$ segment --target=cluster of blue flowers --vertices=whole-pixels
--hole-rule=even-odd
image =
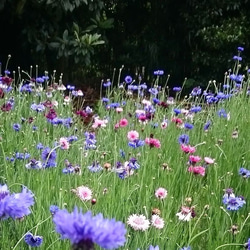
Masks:
[[[31,212],[30,208],[34,203],[34,196],[32,192],[26,187],[23,186],[22,191],[19,193],[10,193],[6,184],[2,185],[0,185],[0,219],[6,219],[10,217],[13,219],[20,219],[30,214]]]
[[[223,196],[223,202],[226,206],[227,209],[231,211],[236,211],[243,207],[246,203],[246,202],[244,198],[245,197],[239,196],[237,198],[233,192],[233,190],[229,188],[230,189],[226,189],[225,194]]]
[[[56,231],[60,234],[62,239],[69,239],[74,247],[77,249],[93,249],[95,243],[96,244],[105,249],[114,249],[124,245],[126,241],[126,230],[125,225],[121,222],[114,219],[105,219],[101,213],[94,216],[93,217],[91,211],[89,211],[84,214],[77,207],[70,213],[65,209],[56,211],[53,216],[53,223],[54,221]]]
[[[242,167],[241,169],[240,167],[239,173],[242,177],[246,178],[250,178],[250,170],[246,169]]]

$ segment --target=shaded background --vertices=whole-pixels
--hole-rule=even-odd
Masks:
[[[219,1],[211,0],[164,0],[151,1],[139,0],[122,1],[76,0],[1,0],[0,7],[1,37],[0,60],[4,67],[8,54],[13,55],[8,68],[15,71],[18,65],[23,69],[29,71],[30,65],[39,65],[39,74],[43,75],[44,70],[52,71],[57,69],[58,75],[63,72],[64,83],[73,82],[83,85],[98,85],[101,79],[112,78],[113,70],[117,68],[115,78],[117,80],[119,68],[124,64],[123,75],[129,74],[135,77],[141,75],[146,82],[152,80],[154,70],[163,69],[166,75],[171,74],[169,83],[173,86],[181,85],[186,76],[188,79],[187,86],[199,85],[204,86],[210,80],[223,81],[224,72],[233,66],[232,58],[237,52],[237,47],[242,45],[245,49],[243,56],[247,65],[249,56],[250,10],[250,0],[223,0]]]

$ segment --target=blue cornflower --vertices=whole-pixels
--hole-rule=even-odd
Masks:
[[[161,101],[157,98],[154,98],[152,99],[154,103],[155,104],[161,103],[159,102]]]
[[[30,158],[30,154],[28,153],[22,153],[16,152],[15,154],[15,158],[21,160],[29,159]]]
[[[238,56],[233,56],[233,60],[242,61],[242,57]]]
[[[191,95],[193,96],[197,96],[201,94],[202,92],[202,90],[199,86],[192,89],[194,90],[191,91]]]
[[[55,150],[51,150],[51,148],[47,147],[45,148],[44,148],[41,154],[41,157],[43,161],[47,161],[49,160],[53,161],[55,160],[57,155],[56,156],[56,152]]]
[[[129,160],[129,161],[128,165],[130,170],[132,169],[136,170],[140,168],[140,166],[137,162],[137,159],[133,157]]]
[[[29,163],[24,166],[28,169],[42,169],[43,167],[42,162],[40,161],[35,160],[37,159],[31,159]]]
[[[211,124],[211,121],[207,121],[205,125],[204,124],[204,129],[206,132],[209,128]]]
[[[189,130],[193,129],[194,125],[189,123],[185,123],[184,126],[184,128]]]
[[[120,152],[120,156],[123,158],[125,158],[125,152],[121,149],[118,151]]]
[[[248,170],[244,168],[240,168],[239,173],[239,174],[245,178],[250,178],[250,170]]]
[[[36,148],[40,150],[44,148],[43,144],[42,143],[38,143],[36,147]]]
[[[201,111],[202,109],[202,107],[200,106],[194,106],[190,108],[190,112],[195,113],[197,113]]]
[[[99,172],[103,170],[102,166],[98,163],[100,162],[96,162],[94,161],[92,165],[88,166],[88,169],[92,172]]]
[[[142,83],[144,84],[140,84],[139,87],[138,85],[139,89],[147,89],[148,88],[146,84],[147,83]]]
[[[150,93],[155,96],[157,95],[159,91],[158,92],[157,88],[151,88],[147,91]]]
[[[32,192],[25,187],[23,186],[21,193],[12,193],[14,194],[7,193],[6,187],[5,185],[1,187],[0,186],[0,202],[1,200],[0,207],[0,218],[6,219],[6,218],[10,217],[14,219],[19,219],[31,213],[30,208],[34,203],[34,196]],[[2,194],[1,193],[4,193],[4,195]]]
[[[189,142],[189,136],[187,134],[183,134],[179,136],[178,140],[179,144],[188,144]]]
[[[160,250],[159,246],[158,245],[154,247],[155,246],[150,245],[148,249],[149,250]]]
[[[173,109],[173,110],[176,116],[177,115],[181,113],[181,110],[176,108]]]
[[[250,237],[247,242],[247,243],[244,244],[244,247],[248,250],[250,250]]]
[[[21,86],[19,91],[22,92],[26,92],[30,93],[34,90],[33,89],[32,85],[28,84],[25,84]]]
[[[225,110],[226,109],[221,109],[217,111],[218,116],[220,117],[227,118],[227,114]]]
[[[68,84],[66,87],[69,91],[75,90],[75,86],[73,85]]]
[[[60,210],[59,207],[55,205],[51,205],[49,209],[51,214],[54,215],[56,212]]]
[[[239,46],[237,49],[239,50],[237,51],[242,51],[240,52],[244,51],[244,48]]]
[[[191,250],[191,247],[189,245],[188,247],[184,247],[179,250]]]
[[[133,148],[137,148],[141,146],[144,146],[145,142],[142,140],[138,140],[140,139],[136,140],[132,141],[134,142],[129,142],[128,145],[129,146]]]
[[[78,139],[78,137],[74,135],[70,136],[66,139],[71,143],[74,141],[77,141]]]
[[[103,82],[103,86],[106,87],[112,86],[111,85],[111,81],[109,80],[105,81],[107,82]]]
[[[114,109],[118,107],[120,107],[120,103],[111,103],[108,105],[110,108],[114,108]]]
[[[181,91],[182,88],[180,87],[173,87],[173,91],[177,92]]]
[[[228,197],[230,198],[226,199],[223,200],[225,205],[227,205],[227,209],[232,211],[236,211],[240,209],[238,208],[244,207],[242,206],[246,203],[245,200],[241,197]]]
[[[218,92],[216,96],[218,99],[226,99],[226,95],[222,92]]]
[[[13,124],[13,129],[18,132],[20,131],[21,127],[21,125],[17,123]]]
[[[164,74],[164,71],[162,70],[156,70],[158,71],[154,71],[154,75],[155,75],[159,76]]]
[[[43,83],[44,82],[44,78],[42,77],[37,77],[36,80],[37,83]]]
[[[31,109],[38,112],[43,112],[45,110],[45,106],[42,104],[37,104],[33,103],[31,106]]]
[[[125,225],[121,222],[114,219],[109,220],[104,218],[102,214],[97,214],[96,216],[92,216],[92,212],[90,210],[84,214],[75,207],[74,211],[70,214],[66,209],[57,211],[53,217],[53,223],[54,221],[56,231],[61,235],[62,239],[69,239],[74,246],[79,249],[84,249],[86,246],[93,247],[95,242],[101,247],[106,249],[110,249],[117,248],[124,245],[126,241],[126,230]]]
[[[32,247],[36,247],[40,246],[43,242],[43,237],[39,236],[35,236],[31,233],[29,232],[25,234],[24,239],[25,243],[26,243],[30,246]]]
[[[128,85],[128,90],[129,90],[133,91],[138,90],[138,86],[136,85]]]
[[[108,103],[110,101],[109,98],[103,97],[102,100],[103,103]]]
[[[128,84],[130,84],[133,80],[131,76],[129,75],[125,77],[125,82]]]

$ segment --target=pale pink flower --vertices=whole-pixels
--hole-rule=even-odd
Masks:
[[[212,164],[216,161],[215,160],[209,157],[204,157],[204,161],[208,164]]]
[[[65,96],[64,99],[64,104],[69,104],[71,100],[72,99],[68,96]]]
[[[190,163],[193,164],[194,164],[200,161],[201,159],[201,157],[193,155],[190,155],[189,158]]]
[[[135,112],[137,117],[143,114],[144,116],[146,112],[145,111],[145,110],[136,110]]]
[[[147,105],[145,106],[150,106],[152,104],[151,101],[144,99],[142,100],[142,104]]]
[[[195,216],[194,213],[193,209],[185,206],[182,206],[181,209],[182,210],[175,215],[180,219],[178,220],[185,221],[189,221]]]
[[[154,138],[146,138],[145,141],[145,143],[149,145],[150,147],[154,147],[159,148],[161,147],[161,144],[159,140]]]
[[[128,120],[125,118],[121,119],[119,122],[119,126],[122,127],[126,127],[128,124]]]
[[[137,131],[131,130],[133,131],[129,131],[127,134],[127,136],[128,140],[132,142],[138,139],[139,137],[139,133]]]
[[[116,110],[117,113],[121,113],[123,110],[123,108],[119,107],[117,107]]]
[[[194,173],[192,174],[198,175],[205,176],[205,168],[201,166],[190,166],[188,169],[188,171]]]
[[[181,150],[186,153],[194,153],[196,150],[196,148],[189,145],[181,144]]]
[[[96,119],[95,117],[94,124],[93,123],[92,128],[106,127],[106,125],[108,122],[106,119],[102,120],[97,117]]]
[[[78,96],[83,96],[85,94],[83,94],[82,90],[78,90],[77,93]]]
[[[70,146],[70,144],[67,139],[68,138],[62,137],[59,139],[59,142],[61,149],[66,150],[68,150]]]
[[[87,201],[92,199],[92,193],[91,189],[87,188],[89,187],[84,186],[80,186],[75,189],[77,190],[73,190],[79,198],[83,201]]]
[[[143,215],[142,215],[132,214],[134,215],[130,215],[127,221],[127,224],[135,230],[138,230],[145,231],[149,228],[150,224],[149,220]]]
[[[161,128],[164,129],[168,127],[168,123],[165,121],[164,120],[161,124]]]
[[[152,215],[151,221],[151,225],[158,229],[162,229],[164,226],[164,221],[159,215],[153,214],[155,215]]]
[[[165,199],[166,198],[168,193],[166,189],[161,187],[159,188],[155,191],[155,196],[160,199]]]

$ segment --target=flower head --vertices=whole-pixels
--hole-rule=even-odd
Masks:
[[[87,201],[92,199],[92,190],[89,188],[85,186],[80,186],[75,189],[77,190],[71,190],[74,191],[79,198],[83,201]]]
[[[78,249],[84,249],[88,246],[93,246],[94,243],[98,244],[101,248],[110,249],[114,249],[124,245],[126,241],[126,230],[125,225],[121,222],[114,219],[105,219],[102,214],[97,214],[96,216],[92,216],[91,210],[84,214],[76,207],[73,212],[69,213],[66,209],[57,211],[53,217],[53,223],[54,221],[56,231],[61,235],[62,239],[69,239],[74,246]]]
[[[153,214],[155,215],[152,215],[151,221],[151,225],[158,229],[162,229],[164,226],[164,221],[159,215]]]
[[[135,230],[145,231],[149,228],[150,224],[149,220],[143,215],[133,214],[134,215],[130,215],[127,221],[127,224]]]
[[[204,167],[200,166],[190,166],[188,169],[188,171],[194,173],[192,174],[198,175],[205,176],[205,171],[206,169]]]
[[[131,132],[130,130],[127,134],[127,136],[128,140],[132,142],[138,139],[139,137],[139,133],[137,131],[133,130]]]
[[[168,193],[166,189],[161,187],[159,188],[155,191],[155,196],[160,199],[165,199],[166,198]]]
[[[181,209],[182,210],[175,215],[180,219],[178,220],[185,221],[189,221],[194,217],[195,217],[194,209],[193,207],[189,208],[191,207],[182,206]]]
[[[179,144],[188,144],[189,142],[189,136],[187,134],[183,134],[179,136],[178,140]]]
[[[29,232],[27,233],[26,233],[24,237],[24,241],[30,246],[32,247],[36,247],[40,246],[43,242],[43,237],[39,236],[35,236],[31,233]]]
[[[154,138],[146,138],[145,141],[146,145],[147,143],[152,149],[153,147],[160,148],[161,146],[161,144],[159,140]]]
[[[70,145],[67,138],[65,137],[61,137],[59,140],[59,142],[61,149],[66,150],[68,150],[70,146]]]

